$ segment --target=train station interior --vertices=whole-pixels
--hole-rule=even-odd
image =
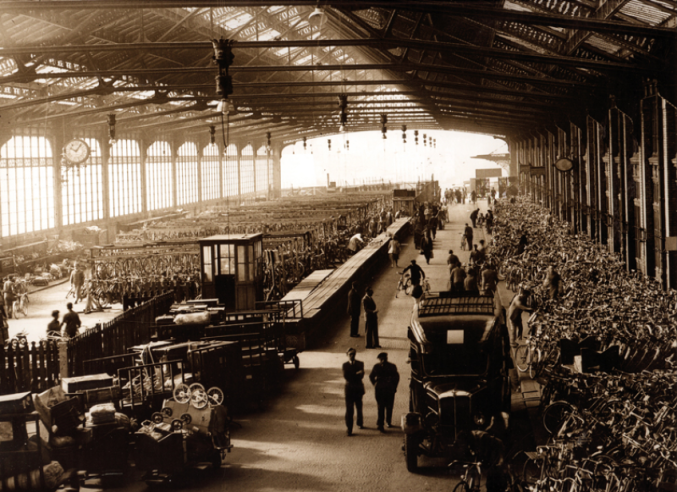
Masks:
[[[290,490],[675,491],[677,477],[677,0],[334,0],[299,0],[274,4],[260,0],[0,0],[0,329],[0,490],[139,490],[174,487],[189,490]]]

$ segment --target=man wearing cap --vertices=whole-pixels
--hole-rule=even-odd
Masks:
[[[379,361],[373,368],[370,374],[369,379],[375,387],[375,396],[378,408],[377,427],[380,432],[384,433],[384,421],[390,429],[392,426],[392,417],[395,395],[399,381],[399,374],[395,365],[388,362],[388,354],[382,351],[377,357]]]
[[[360,361],[355,360],[356,352],[355,348],[348,348],[347,353],[349,360],[343,364],[343,374],[346,381],[344,390],[346,407],[345,420],[347,428],[347,435],[352,437],[354,407],[357,411],[357,425],[361,430],[363,427],[362,399],[365,392],[364,386],[362,381],[364,376],[364,363]]]

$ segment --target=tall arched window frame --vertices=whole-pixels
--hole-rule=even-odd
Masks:
[[[148,149],[146,159],[146,176],[147,210],[156,210],[171,207],[173,206],[173,183],[172,168],[171,147],[167,141],[155,141]]]
[[[81,137],[90,147],[90,155],[83,165],[72,168],[62,173],[62,221],[64,226],[103,219],[104,215],[103,204],[103,182],[102,167],[103,159],[100,145],[98,140],[93,138]]]
[[[268,165],[269,161],[267,153],[267,149],[265,145],[261,145],[256,152],[256,165],[255,169],[256,173],[256,183],[255,187],[257,194],[266,193],[268,190]]]
[[[254,152],[251,145],[247,145],[241,152],[240,165],[240,189],[242,195],[254,193],[255,189],[254,162]]]
[[[6,237],[48,229],[55,228],[54,168],[52,148],[48,140],[43,135],[34,134],[30,135],[14,135],[0,150],[0,235]]]
[[[116,217],[142,212],[141,174],[140,151],[138,142],[133,140],[118,140],[112,148],[109,163],[109,173],[110,217]]]
[[[179,149],[177,153],[177,205],[194,203],[198,201],[198,163],[197,148],[194,142],[185,142]]]
[[[226,197],[234,197],[238,195],[238,182],[239,178],[238,171],[238,157],[236,145],[231,144],[227,147],[224,162],[224,188]]]
[[[219,180],[220,178],[219,174],[220,158],[219,150],[217,144],[210,144],[203,148],[203,154],[201,162],[202,196],[202,201],[217,199],[221,197]]]

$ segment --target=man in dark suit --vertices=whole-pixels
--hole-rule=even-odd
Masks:
[[[360,361],[355,360],[356,352],[355,348],[348,348],[347,353],[349,360],[343,364],[343,374],[346,381],[345,388],[345,399],[346,407],[345,420],[347,428],[347,435],[352,436],[354,409],[357,409],[357,425],[361,430],[363,427],[362,399],[365,392],[364,386],[362,381],[364,376],[364,363]]]
[[[366,348],[380,348],[378,329],[378,321],[376,305],[372,297],[374,291],[370,288],[367,288],[365,296],[362,300],[366,321],[365,326]]]
[[[347,311],[351,318],[351,322],[350,337],[359,337],[359,321],[361,310],[361,298],[357,288],[357,282],[353,280],[350,292],[349,290]]]
[[[379,363],[375,364],[370,374],[369,379],[375,387],[375,394],[378,410],[377,423],[377,427],[380,432],[384,433],[384,422],[390,429],[392,426],[392,417],[395,395],[399,381],[399,374],[395,365],[388,362],[388,354],[384,352],[377,355]]]

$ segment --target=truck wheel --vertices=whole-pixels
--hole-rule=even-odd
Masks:
[[[406,461],[407,470],[412,473],[416,473],[418,470],[418,459],[419,439],[417,435],[413,434],[405,434],[404,437],[405,459]]]

